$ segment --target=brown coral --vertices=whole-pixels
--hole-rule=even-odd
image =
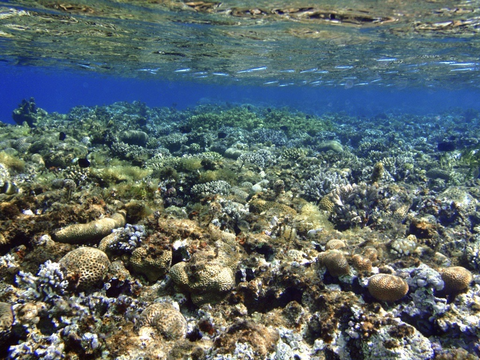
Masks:
[[[170,270],[170,275],[172,279],[178,287],[191,293],[191,297],[193,302],[198,305],[223,299],[226,292],[230,291],[235,284],[232,269],[215,263],[191,263],[181,262],[172,266]]]
[[[326,243],[325,248],[327,250],[337,250],[346,247],[346,245],[344,241],[339,239],[331,239]]]
[[[174,340],[186,337],[185,336],[187,331],[187,323],[184,317],[173,305],[166,303],[154,303],[146,308],[141,314],[140,323],[140,327],[149,326],[156,330],[157,333],[169,340]]]
[[[169,269],[172,258],[172,253],[170,249],[163,249],[155,247],[148,248],[146,247],[139,247],[132,252],[130,259],[130,263],[132,270],[146,276],[149,281],[153,282],[164,276]]]
[[[372,269],[372,263],[370,259],[359,254],[357,254],[352,257],[353,267],[358,271],[365,271],[370,272]]]
[[[376,299],[382,301],[393,302],[399,300],[404,297],[407,293],[409,289],[408,285],[405,280],[404,280],[398,276],[390,274],[377,274],[370,277],[368,284],[368,289],[371,295]]]
[[[463,267],[459,266],[455,266],[444,269],[441,273],[441,277],[445,284],[443,291],[448,294],[455,294],[467,289],[469,285],[472,280],[472,275],[470,271]]]
[[[327,268],[328,272],[333,276],[336,277],[348,274],[350,270],[348,262],[343,253],[337,250],[327,250],[319,255],[318,258],[319,263]]]
[[[67,253],[59,262],[60,265],[66,274],[66,277],[69,281],[71,287],[77,290],[86,290],[93,286],[97,286],[102,281],[106,274],[110,265],[110,262],[106,254],[102,251],[98,249],[90,247],[81,247]]]

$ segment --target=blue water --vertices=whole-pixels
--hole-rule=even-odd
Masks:
[[[355,87],[348,89],[342,86],[323,88],[319,87],[297,86],[284,87],[272,86],[255,87],[238,85],[226,86],[181,81],[173,82],[152,81],[129,78],[117,78],[88,73],[61,71],[54,69],[41,69],[30,67],[13,67],[0,66],[0,122],[13,123],[11,113],[23,99],[35,98],[37,106],[51,112],[67,113],[74,106],[83,105],[87,106],[106,105],[119,101],[142,101],[151,107],[172,106],[182,109],[206,102],[243,104],[247,103],[266,106],[287,106],[311,113],[320,114],[327,112],[339,112],[343,111],[356,116],[373,116],[379,113],[395,111],[418,114],[434,114],[454,108],[462,109],[471,108],[480,110],[480,91],[473,89],[451,91],[439,89],[413,89],[405,88],[399,89],[380,87]]]

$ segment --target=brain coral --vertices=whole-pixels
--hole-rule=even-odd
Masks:
[[[327,250],[336,250],[347,247],[344,241],[339,239],[331,239],[326,243],[325,248]]]
[[[179,339],[185,337],[187,330],[187,323],[184,317],[173,305],[166,303],[154,303],[146,308],[142,313],[140,319],[140,326],[143,327],[148,326],[156,330],[156,332],[169,340]]]
[[[132,270],[146,276],[150,282],[156,281],[168,271],[172,260],[172,251],[169,249],[152,248],[149,252],[149,249],[145,247],[139,247],[132,252],[130,259],[130,263]]]
[[[214,263],[191,263],[181,262],[172,266],[170,270],[170,275],[172,279],[178,287],[191,293],[191,297],[193,302],[198,305],[218,300],[220,300],[235,284],[233,272],[230,268]]]
[[[81,247],[67,253],[59,262],[62,269],[66,274],[66,277],[69,281],[71,287],[77,290],[86,290],[101,283],[107,272],[110,265],[110,262],[106,254],[102,251],[98,249],[90,247]]]
[[[361,255],[357,254],[352,257],[353,265],[357,271],[368,271],[368,272],[372,270],[372,263],[370,259]]]
[[[472,275],[470,271],[463,267],[459,266],[455,266],[444,269],[441,273],[441,277],[445,284],[443,289],[445,293],[450,294],[458,293],[468,288],[469,285],[472,280]]]
[[[376,299],[382,301],[393,302],[398,300],[404,297],[407,293],[409,289],[408,285],[405,280],[404,280],[398,276],[390,274],[377,274],[370,277],[368,284],[368,289],[371,295]]]
[[[348,274],[350,270],[348,262],[343,253],[337,250],[327,250],[319,255],[318,258],[320,264],[326,267],[328,271],[332,276],[336,277]]]

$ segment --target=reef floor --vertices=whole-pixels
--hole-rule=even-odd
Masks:
[[[203,104],[191,109],[151,108],[140,102],[73,108],[67,114],[47,113],[30,100],[24,100],[14,112],[15,125],[0,125],[0,358],[18,359],[477,359],[480,354],[480,207],[480,173],[479,112],[466,109],[422,116],[399,113],[383,113],[373,117],[353,117],[339,112],[317,116],[294,110],[231,104]]]

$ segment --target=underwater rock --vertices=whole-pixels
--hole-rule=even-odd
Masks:
[[[88,290],[92,288],[100,286],[102,281],[107,273],[110,263],[110,262],[106,254],[102,251],[98,249],[90,247],[81,247],[67,253],[59,262],[60,266],[65,273],[65,276],[68,281],[71,288],[77,291]]]
[[[233,159],[235,160],[239,158],[244,152],[243,150],[235,148],[227,148],[224,153],[224,156],[227,158]]]
[[[329,141],[325,141],[320,143],[317,147],[318,151],[322,151],[326,152],[327,151],[331,151],[341,153],[343,152],[343,147],[341,143],[335,140],[331,140]]]
[[[21,125],[26,122],[30,127],[34,127],[36,122],[37,122],[37,118],[40,113],[38,108],[37,108],[35,103],[35,99],[33,97],[28,100],[23,99],[21,103],[18,108],[13,111],[12,115],[13,119],[17,124]]]
[[[229,327],[227,331],[215,340],[215,348],[218,348],[220,353],[234,353],[236,349],[241,353],[247,353],[251,352],[255,357],[264,358],[275,349],[275,345],[279,339],[279,335],[277,331],[251,321],[238,320],[236,323]],[[239,342],[247,346],[241,351],[238,346]]]
[[[0,347],[3,346],[4,341],[10,336],[14,318],[13,312],[10,304],[4,302],[0,302]]]
[[[364,355],[363,360],[370,360],[381,359],[390,360],[398,359],[421,360],[433,359],[434,354],[432,345],[428,338],[426,337],[414,327],[404,323],[399,320],[397,324],[388,325],[381,328],[366,341],[362,347]]]
[[[433,168],[429,170],[428,170],[426,174],[430,179],[441,179],[447,181],[451,178],[450,172],[446,170],[438,168]]]
[[[78,243],[97,242],[111,233],[113,229],[125,226],[126,221],[124,212],[120,211],[107,218],[98,219],[85,224],[74,224],[60,229],[54,232],[53,237],[55,241],[67,243]]]

